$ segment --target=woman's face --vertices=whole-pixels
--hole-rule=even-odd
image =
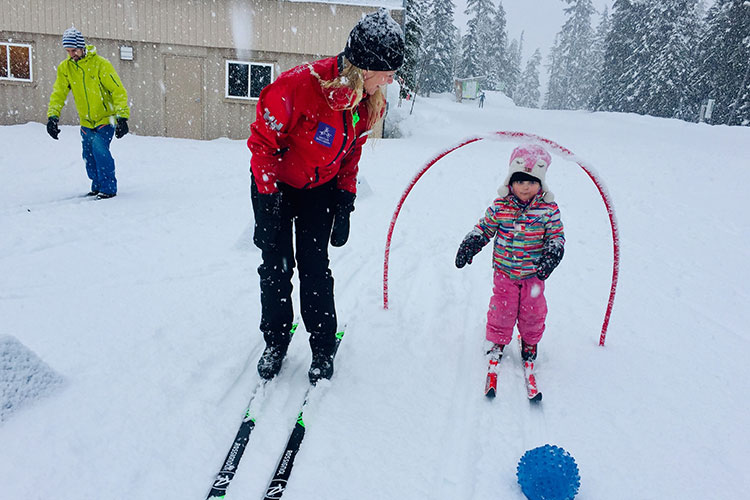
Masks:
[[[363,70],[364,82],[364,90],[369,95],[373,95],[379,88],[384,86],[393,82],[393,77],[396,71],[385,71]]]

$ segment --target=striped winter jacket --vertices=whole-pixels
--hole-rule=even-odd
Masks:
[[[556,246],[563,246],[565,241],[563,227],[558,206],[555,202],[544,202],[540,192],[525,206],[513,195],[495,199],[475,228],[489,240],[494,236],[493,264],[496,270],[503,272],[512,279],[524,279],[536,274],[535,263],[542,254],[545,247]]]

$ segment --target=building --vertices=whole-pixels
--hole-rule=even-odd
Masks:
[[[98,53],[112,62],[128,91],[131,108],[130,128],[135,134],[200,139],[224,137],[239,139],[249,136],[249,124],[255,119],[255,104],[262,88],[275,79],[278,74],[303,62],[341,53],[351,29],[362,16],[381,6],[388,7],[397,21],[402,22],[401,0],[352,0],[340,2],[272,0],[55,0],[0,0],[0,126],[32,121],[46,123],[46,111],[58,64],[66,57],[60,39],[65,29],[73,25],[82,32],[88,44],[96,45]],[[78,125],[72,92],[60,118],[60,124]]]
[[[462,102],[463,98],[471,99],[475,99],[479,97],[481,93],[481,83],[488,77],[484,76],[476,76],[478,77],[460,78],[454,78],[454,90],[457,102]]]

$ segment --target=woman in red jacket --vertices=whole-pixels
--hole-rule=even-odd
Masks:
[[[301,316],[311,337],[312,363],[308,374],[311,382],[332,376],[337,324],[333,290],[333,278],[329,267],[328,242],[335,246],[345,245],[349,234],[349,215],[354,210],[357,171],[362,147],[372,127],[385,113],[385,100],[382,87],[392,81],[394,73],[403,63],[404,43],[402,31],[384,8],[364,17],[351,31],[344,52],[337,56],[301,65],[283,73],[261,92],[248,146],[252,153],[251,197],[255,218],[254,243],[262,250],[262,263],[259,268],[261,295],[261,330],[267,345],[258,363],[258,373],[265,379],[272,379],[279,371],[289,343],[293,316],[291,293],[293,268],[299,266]]]

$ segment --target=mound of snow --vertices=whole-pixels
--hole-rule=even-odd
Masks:
[[[53,392],[63,381],[62,377],[55,372],[34,353],[12,336],[5,335],[0,337],[0,422],[6,421],[12,413],[21,407],[29,404]]]

